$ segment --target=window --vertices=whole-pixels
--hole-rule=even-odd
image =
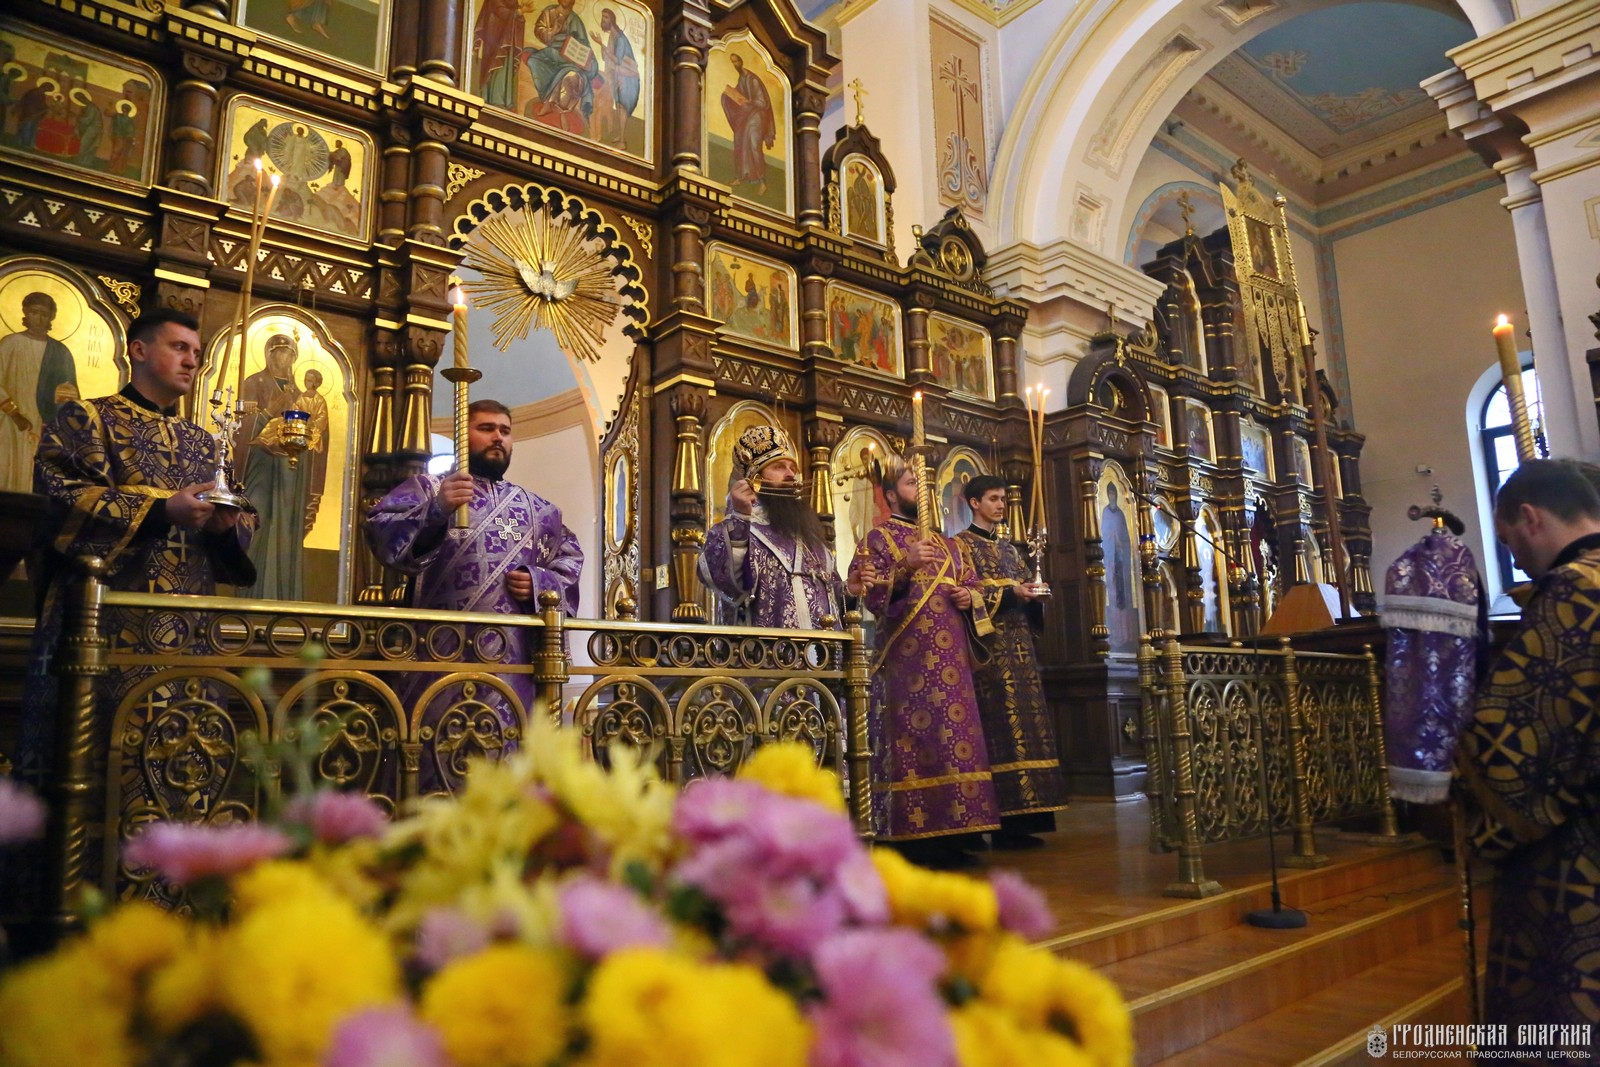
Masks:
[[[1519,464],[1509,401],[1504,382],[1493,388],[1483,406],[1479,422],[1479,437],[1484,467],[1483,471],[1491,505],[1501,486]],[[1534,426],[1537,452],[1542,456],[1548,451],[1542,440],[1542,402],[1535,371],[1530,367],[1523,370],[1521,378],[1530,418]],[[1530,580],[1528,576],[1513,565],[1507,547],[1495,540],[1494,547],[1500,589]],[[1488,533],[1492,538],[1492,522]]]

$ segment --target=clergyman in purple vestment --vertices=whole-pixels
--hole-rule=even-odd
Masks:
[[[851,562],[850,588],[865,588],[865,601],[878,620],[874,684],[874,804],[880,838],[900,843],[911,859],[932,865],[960,865],[959,840],[931,844],[922,840],[999,830],[999,809],[973,683],[967,619],[970,614],[986,630],[978,577],[964,548],[938,532],[921,541],[916,520],[916,475],[899,464],[891,464],[883,477],[884,495],[894,514],[867,534],[866,551]]]
[[[374,552],[384,564],[415,577],[411,604],[416,607],[513,615],[535,612],[541,592],[558,592],[567,615],[577,612],[583,555],[575,536],[563,523],[559,509],[531,492],[503,480],[512,452],[510,411],[495,400],[478,400],[469,407],[469,472],[455,472],[443,478],[419,474],[398,485],[370,511],[366,530]],[[460,658],[466,663],[525,665],[530,659],[527,628],[468,627],[466,637],[475,650],[433,649],[440,658]],[[502,679],[527,714],[536,689],[530,674],[506,674]],[[480,685],[476,698],[494,706],[505,729],[516,727],[516,717],[500,693]],[[427,715],[434,718],[463,698],[460,686],[430,697]],[[432,679],[424,676],[398,694],[411,714],[410,705]],[[451,517],[461,503],[469,506],[469,528],[453,529]],[[423,788],[438,787],[437,767],[423,766]]]
[[[730,489],[728,515],[711,528],[699,566],[701,579],[753,626],[796,629],[839,629],[843,623],[844,591],[822,521],[804,496],[796,454],[787,436],[776,426],[755,426],[742,433],[733,450],[735,472],[742,476]]]

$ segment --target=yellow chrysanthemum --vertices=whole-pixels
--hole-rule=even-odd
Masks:
[[[1124,1067],[1132,1061],[1133,1048],[1131,1018],[1120,994],[1111,982],[1078,961],[1058,957],[1044,950],[1032,947],[1009,933],[997,941],[987,967],[975,981],[982,999],[1006,1011],[1026,1028],[1043,1029],[1069,1036],[1100,1067]]]
[[[481,761],[474,765],[465,790],[456,798],[428,798],[420,803],[411,817],[394,824],[382,843],[387,850],[420,848],[425,857],[407,870],[387,920],[390,929],[408,931],[430,908],[455,905],[461,893],[490,879],[495,871],[509,862],[521,865],[536,845],[561,824],[557,811],[537,794],[533,765],[522,753],[502,762]]]
[[[449,964],[433,978],[423,992],[419,1015],[441,1033],[447,1051],[455,1063],[504,1067],[546,1067],[567,1045],[568,1020],[561,998],[568,979],[554,955],[522,945],[501,944]]]
[[[97,1067],[130,1067],[143,1055],[130,1041],[128,1033],[131,1011],[126,977],[112,973],[100,956],[78,945],[16,969],[0,981],[0,1061],[8,1067],[59,1067],[64,1064],[93,1064]]]
[[[219,951],[220,933],[198,927],[183,952],[152,972],[143,992],[143,1012],[160,1035],[173,1033],[222,1006],[218,978],[223,963]]]
[[[1002,1009],[975,1000],[952,1012],[951,1016],[960,1067],[1012,1067],[1017,1064],[1027,1064],[1031,1067],[1094,1067],[1094,1061],[1071,1041],[1053,1033],[1024,1027]]]
[[[244,1021],[256,1037],[266,1060],[313,1059],[321,1055],[338,1020],[357,1009],[394,1002],[401,993],[399,967],[383,935],[361,918],[353,905],[329,892],[307,892],[277,903],[263,903],[250,911],[226,934],[221,952],[220,993],[224,1008]]]
[[[289,860],[270,860],[257,865],[235,878],[231,884],[233,913],[236,918],[249,914],[260,907],[271,906],[302,899],[329,900],[337,899],[338,893],[305,862]]]
[[[307,857],[311,869],[332,888],[364,910],[373,907],[382,896],[383,888],[369,874],[378,865],[382,847],[376,838],[363,837],[333,846],[318,844],[313,845]]]
[[[915,866],[893,849],[879,848],[872,851],[872,859],[885,885],[894,922],[919,928],[943,929],[952,926],[967,932],[989,931],[997,927],[999,911],[995,890],[987,883],[956,874],[928,870]]]
[[[1048,985],[1051,995],[1049,1013],[1051,1027],[1073,1035],[1099,1067],[1126,1067],[1133,1062],[1134,1047],[1131,1017],[1120,991],[1109,980],[1078,961],[1054,957],[1055,968],[1052,982]]]
[[[614,953],[599,964],[580,1011],[590,1042],[582,1067],[635,1067],[646,1062],[655,1067],[803,1067],[807,1063],[810,1031],[793,1001],[770,984],[758,969],[742,964],[702,964],[657,949],[637,949]]]
[[[578,731],[559,728],[543,715],[530,728],[527,748],[515,758],[529,762],[550,794],[612,852],[613,874],[629,862],[637,862],[658,871],[672,848],[671,823],[677,790],[660,780],[648,753],[617,746],[611,750],[609,768],[583,754]]]
[[[132,978],[171,959],[184,949],[188,935],[188,927],[183,921],[165,910],[149,903],[130,903],[116,908],[90,929],[84,947],[117,974]]]
[[[814,751],[807,745],[797,742],[780,742],[762,745],[742,766],[736,777],[756,782],[779,794],[812,801],[832,811],[845,813],[846,806],[839,778],[831,771],[817,767]]]

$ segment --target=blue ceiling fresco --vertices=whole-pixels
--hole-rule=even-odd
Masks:
[[[1438,11],[1399,3],[1359,2],[1313,11],[1264,32],[1245,44],[1239,52],[1259,72],[1323,122],[1334,133],[1343,134],[1365,127],[1427,100],[1418,83],[1448,66],[1444,52],[1474,37],[1467,21]]]

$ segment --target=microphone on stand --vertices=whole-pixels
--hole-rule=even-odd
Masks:
[[[1261,757],[1258,761],[1259,783],[1269,849],[1271,908],[1248,911],[1244,920],[1251,925],[1268,929],[1294,929],[1306,927],[1308,920],[1307,912],[1283,906],[1278,871],[1273,813],[1266,775],[1266,736],[1263,728],[1259,737]],[[1193,523],[1185,519],[1172,508],[1146,494],[1135,492],[1137,498],[1154,509],[1162,511],[1178,522],[1181,530],[1185,530],[1205,541],[1226,560],[1230,568],[1237,567],[1249,577],[1250,571],[1242,566],[1228,549],[1205,534]],[[1252,652],[1252,662],[1258,666],[1256,673],[1259,678],[1261,634],[1257,633],[1248,643],[1240,642]]]

